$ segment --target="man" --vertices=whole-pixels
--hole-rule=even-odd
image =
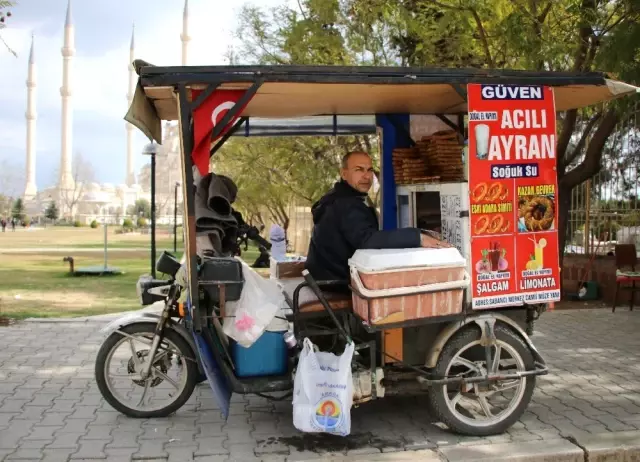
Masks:
[[[373,183],[374,172],[370,156],[364,152],[351,152],[343,157],[341,168],[341,180],[334,185],[333,189],[312,206],[314,226],[305,267],[316,280],[349,280],[348,259],[359,249],[410,248],[425,247],[436,248],[450,245],[423,234],[416,228],[406,228],[380,231],[375,209],[367,204],[368,193]]]

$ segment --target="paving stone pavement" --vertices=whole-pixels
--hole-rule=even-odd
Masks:
[[[622,309],[613,314],[607,310],[583,310],[548,312],[538,321],[533,340],[550,365],[551,373],[539,379],[533,402],[521,420],[503,435],[486,438],[459,437],[442,430],[430,420],[423,397],[390,397],[352,409],[352,435],[347,439],[307,435],[303,437],[293,428],[290,402],[270,402],[257,396],[233,396],[229,420],[223,422],[207,385],[199,385],[190,400],[176,415],[161,419],[130,419],[113,410],[101,397],[94,380],[94,358],[102,338],[98,330],[105,322],[25,322],[0,329],[0,461],[26,460],[67,461],[103,459],[117,461],[141,460],[196,461],[290,461],[332,457],[336,460],[382,460],[388,453],[416,450],[416,460],[446,460],[447,454],[461,454],[470,446],[502,448],[508,443],[528,444],[538,448],[576,441],[574,436],[640,430],[640,313]],[[392,457],[386,460],[409,460],[409,453]],[[435,448],[429,457],[420,451]]]

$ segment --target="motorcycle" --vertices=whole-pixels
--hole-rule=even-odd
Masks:
[[[139,277],[135,288],[141,305],[146,308],[160,303],[163,307],[159,312],[143,311],[132,312],[114,320],[101,330],[106,337],[97,354],[95,368],[95,376],[99,390],[107,402],[118,411],[128,416],[143,418],[166,416],[178,410],[190,398],[196,385],[206,380],[204,369],[199,357],[193,336],[186,325],[185,308],[179,301],[183,288],[177,279],[178,273],[184,263],[165,250],[158,258],[155,266],[158,273],[166,275],[168,279],[155,279],[147,274]],[[271,244],[261,237],[257,228],[242,223],[238,230],[238,237],[233,255],[239,253],[240,244],[248,238],[266,250],[271,248]],[[157,398],[162,392],[168,396],[158,404],[152,405],[150,398]]]

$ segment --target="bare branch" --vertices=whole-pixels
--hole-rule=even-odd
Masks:
[[[602,112],[598,112],[589,120],[579,141],[573,151],[569,155],[565,156],[564,163],[565,166],[569,166],[580,154],[583,150],[585,146],[587,140],[596,124],[602,117]]]
[[[611,25],[609,23],[615,16],[618,12],[618,11],[621,6],[625,6],[620,3],[616,3],[611,13],[605,21],[602,26],[602,31],[600,35],[602,36],[605,34],[618,24],[628,13],[628,12],[624,14],[617,20]]]
[[[575,71],[581,71],[585,63],[590,44],[590,37],[594,36],[594,31],[589,20],[591,15],[595,10],[595,0],[583,0],[581,7],[581,22],[579,30],[578,46],[575,57],[573,69]]]
[[[605,143],[615,128],[616,125],[619,120],[619,116],[614,108],[610,108],[602,118],[599,125],[590,142],[583,162],[562,177],[560,181],[562,189],[569,189],[591,178],[600,168]]]
[[[454,6],[445,4],[435,0],[429,0],[428,3],[445,9],[461,11],[467,11],[471,13],[477,25],[481,43],[484,50],[488,66],[492,68],[495,67],[494,60],[491,54],[486,30],[480,17],[476,10],[472,7]]]
[[[0,37],[0,42],[2,42],[9,52],[15,56],[13,57],[17,57],[17,53],[12,49],[2,36],[1,34]]]
[[[480,39],[485,52],[487,63],[489,67],[494,68],[495,66],[493,58],[491,54],[486,31],[479,15],[475,9],[469,7],[469,10],[472,14],[474,18],[480,34]]]
[[[301,14],[306,21],[307,19],[307,17],[305,13],[301,3],[300,0],[297,0],[297,3]]]
[[[548,15],[552,8],[554,3],[553,0],[552,0],[547,3],[547,4],[541,13],[537,18],[538,23],[544,23]]]

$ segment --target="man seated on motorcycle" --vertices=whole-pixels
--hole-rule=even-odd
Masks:
[[[316,280],[349,280],[348,259],[359,249],[409,248],[426,247],[432,248],[449,247],[447,243],[423,234],[416,228],[406,228],[390,230],[380,230],[377,215],[368,197],[368,193],[373,184],[374,172],[372,162],[368,153],[357,151],[346,154],[342,159],[341,178],[328,193],[312,206],[312,213],[314,225],[305,266]]]

